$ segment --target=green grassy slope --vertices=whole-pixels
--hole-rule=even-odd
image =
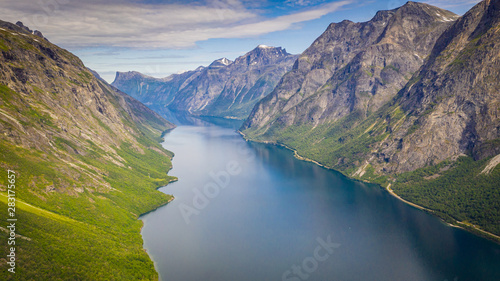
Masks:
[[[156,190],[175,178],[167,175],[171,165],[172,153],[162,148],[159,143],[162,132],[174,126],[143,105],[94,77],[77,57],[45,40],[9,23],[0,21],[0,220],[0,280],[157,280],[158,276],[153,263],[143,248],[140,215],[167,203],[172,197]],[[8,170],[15,172],[15,192],[16,244],[8,246],[9,230],[8,195]],[[7,261],[11,246],[15,246],[16,260],[15,273],[9,273]]]

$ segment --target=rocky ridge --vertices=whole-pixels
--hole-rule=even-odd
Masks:
[[[8,184],[6,171],[15,176],[15,193],[17,213],[24,224],[15,231],[29,242],[16,243],[16,262],[26,265],[16,272],[15,279],[24,280],[85,279],[89,280],[110,279],[158,279],[153,263],[143,250],[140,232],[141,223],[137,219],[139,215],[166,203],[172,197],[156,190],[157,186],[166,184],[171,178],[167,175],[172,154],[159,145],[162,132],[175,127],[141,103],[94,76],[76,56],[50,42],[23,25],[0,21],[0,164],[4,172],[0,174],[0,196],[7,196]],[[13,275],[3,269],[0,279],[9,280]],[[4,254],[8,251],[6,244],[0,248]],[[6,199],[0,205],[7,211]],[[2,239],[7,237],[1,232]]]
[[[261,45],[246,54],[237,58],[233,61],[223,58],[215,61],[207,67],[200,67],[193,71],[188,71],[181,74],[175,74],[162,79],[148,77],[136,72],[122,73],[118,72],[112,85],[136,98],[161,113],[166,109],[176,111],[180,111],[195,115],[204,115],[237,118],[245,118],[255,103],[271,92],[283,74],[290,70],[296,56],[288,54],[285,49]]]
[[[268,130],[280,130],[292,125],[306,124],[314,127],[329,122],[336,121],[349,114],[369,115],[391,100],[423,63],[433,47],[435,41],[457,16],[448,11],[422,3],[409,2],[402,7],[387,11],[380,11],[368,22],[356,23],[346,20],[339,23],[332,23],[327,29],[298,59],[290,72],[286,74],[272,93],[260,102],[254,109],[243,128],[249,131],[258,130],[258,134],[264,134]]]
[[[460,18],[440,9],[424,4],[409,2],[396,10],[379,12],[370,22],[357,24],[357,28],[341,36],[336,36],[353,24],[347,21],[331,25],[317,41],[299,57],[292,71],[285,76],[273,92],[257,104],[241,129],[247,138],[286,145],[303,157],[337,170],[353,178],[376,183],[393,190],[404,199],[428,209],[448,222],[467,228],[481,235],[486,234],[476,226],[499,235],[500,228],[498,208],[500,169],[498,162],[500,150],[500,127],[499,64],[497,59],[500,54],[498,30],[500,26],[500,0],[485,0],[475,6]],[[380,22],[387,23],[373,45],[365,46],[366,50],[349,55],[345,53],[368,42],[369,32],[361,42],[354,35],[368,27]],[[374,47],[385,46],[387,52],[372,52]],[[344,53],[332,56],[336,47],[343,47]],[[372,63],[377,66],[374,71],[364,67]],[[415,52],[413,59],[410,50],[427,50],[423,53]],[[430,32],[435,32],[433,36],[423,39]],[[411,63],[420,58],[421,65]],[[363,95],[366,89],[370,95]]]
[[[499,1],[482,1],[462,17],[440,37],[428,59],[421,69],[415,74],[412,83],[407,84],[399,94],[397,102],[407,114],[405,121],[392,133],[393,137],[382,143],[379,156],[390,160],[387,164],[375,164],[384,171],[398,173],[438,163],[447,159],[453,159],[465,154],[470,154],[477,160],[500,154],[500,146],[493,144],[500,136],[500,102],[498,77],[500,77],[500,62],[496,59],[500,54],[500,37],[496,31],[500,22],[500,12]]]

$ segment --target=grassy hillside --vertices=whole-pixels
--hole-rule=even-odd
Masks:
[[[0,224],[0,280],[157,280],[158,276],[152,262],[142,246],[140,215],[167,203],[172,197],[155,190],[174,178],[166,175],[171,166],[172,153],[162,148],[159,143],[163,131],[173,128],[171,124],[143,105],[93,76],[77,57],[20,27],[0,21],[0,216],[4,222]],[[7,263],[12,247],[15,247],[15,274],[7,270],[13,267]],[[15,232],[10,232],[8,218],[15,218]],[[15,245],[8,245],[9,241],[15,241]]]

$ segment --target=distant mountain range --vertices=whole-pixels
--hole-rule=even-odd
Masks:
[[[261,46],[232,62],[226,59],[217,60],[208,67],[161,79],[152,78],[135,73],[118,73],[114,85],[160,112],[166,109],[183,111],[191,114],[238,118],[248,117],[240,130],[249,140],[281,144],[297,151],[298,155],[339,171],[353,178],[378,183],[411,201],[430,209],[447,221],[480,233],[472,224],[478,225],[491,232],[500,234],[500,167],[500,96],[500,72],[498,39],[500,0],[484,0],[461,17],[449,11],[423,3],[409,2],[396,9],[379,12],[368,22],[356,23],[347,20],[332,24],[300,56],[291,56],[281,49]]]
[[[332,24],[297,60],[292,70],[285,75],[273,91],[256,105],[241,129],[248,139],[278,143],[297,150],[298,154],[340,171],[351,177],[380,184],[395,191],[406,199],[430,209],[447,221],[474,230],[472,225],[478,225],[491,232],[500,234],[500,148],[500,35],[500,0],[487,0],[478,4],[461,17],[442,9],[421,3],[409,2],[397,9],[378,12],[369,22],[357,23],[346,21]]]
[[[173,75],[160,79],[146,76],[137,72],[118,72],[112,85],[142,102],[160,113],[171,110],[184,112],[195,115],[203,115],[242,119],[247,117],[255,103],[270,93],[283,75],[290,70],[297,56],[289,54],[283,48],[260,45],[251,51],[233,61],[223,58],[216,60],[207,67],[200,67],[195,70]]]

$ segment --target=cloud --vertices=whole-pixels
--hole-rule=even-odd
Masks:
[[[423,1],[431,5],[446,9],[449,8],[459,7],[464,6],[469,7],[476,4],[480,2],[482,0],[432,0],[428,1]]]
[[[105,1],[91,0],[87,1],[73,0],[2,0],[2,19],[14,22],[20,19],[26,25],[33,29],[38,29],[50,40],[65,47],[74,48],[97,47],[123,47],[145,49],[166,48],[175,49],[190,48],[195,46],[196,42],[216,38],[242,38],[256,36],[292,28],[294,24],[315,19],[337,10],[352,1],[350,0],[326,4],[307,10],[288,15],[271,18],[262,17],[257,13],[259,9],[247,9],[239,0],[213,0],[203,4],[196,2],[188,4],[145,4],[135,0],[119,0]]]
[[[285,1],[285,3],[286,5],[294,7],[299,6],[306,6],[315,5],[323,1],[321,0],[289,0]]]

